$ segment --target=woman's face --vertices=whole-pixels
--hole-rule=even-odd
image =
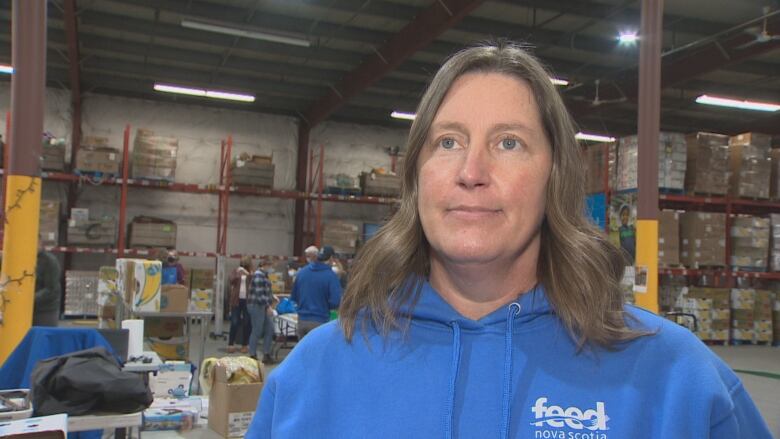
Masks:
[[[462,76],[453,83],[435,117],[418,161],[418,207],[424,232],[433,252],[439,257],[458,263],[483,263],[497,260],[518,258],[533,246],[538,251],[540,230],[545,210],[547,185],[552,165],[552,151],[544,132],[537,104],[530,88],[525,82],[509,75],[497,73],[471,73]]]

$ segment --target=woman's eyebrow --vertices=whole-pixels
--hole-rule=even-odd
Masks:
[[[443,121],[434,123],[431,127],[431,131],[436,130],[453,130],[462,132],[466,132],[468,131],[467,127],[463,123],[454,121]]]

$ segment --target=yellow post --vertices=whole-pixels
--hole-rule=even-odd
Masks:
[[[40,201],[41,197],[41,178],[18,175],[8,175],[7,180],[5,221],[2,268],[0,272],[0,292],[2,296],[0,330],[0,365],[2,365],[30,328],[32,321],[35,287],[35,272],[38,242]]]
[[[646,281],[643,287],[635,288],[635,293],[636,305],[655,313],[659,313],[658,286],[658,220],[645,220],[639,219],[637,222],[637,240],[635,262],[637,280],[642,278]]]

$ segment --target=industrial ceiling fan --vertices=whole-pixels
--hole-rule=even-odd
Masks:
[[[762,9],[764,13],[763,27],[762,29],[756,28],[751,28],[745,29],[745,32],[749,33],[755,36],[755,39],[746,43],[736,47],[736,49],[744,49],[753,46],[753,45],[766,43],[772,41],[780,41],[780,35],[773,35],[768,33],[767,28],[768,18],[765,16],[770,13],[771,9],[768,5]]]

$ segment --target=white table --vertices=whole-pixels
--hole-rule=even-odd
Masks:
[[[275,315],[275,321],[279,334],[276,338],[276,342],[272,352],[274,360],[278,360],[278,352],[282,349],[291,349],[292,345],[289,341],[289,337],[293,336],[297,336],[298,317],[298,313],[286,313],[288,314]]]
[[[201,341],[199,349],[199,355],[196,362],[194,362],[197,368],[200,368],[204,357],[205,347],[208,335],[208,326],[214,313],[207,311],[190,311],[186,312],[134,312],[133,315],[140,317],[177,317],[185,319],[185,324],[188,340],[191,347],[192,335],[190,320],[194,318],[200,318],[201,320],[200,335]]]
[[[159,368],[163,363],[159,356],[156,352],[152,351],[144,351],[141,356],[153,359],[150,363],[144,363],[139,361],[133,362],[129,362],[125,363],[122,369],[125,371],[130,372],[140,373],[147,372],[153,372],[159,370]]]
[[[68,416],[68,432],[76,432],[94,430],[113,429],[117,430],[116,438],[124,437],[125,429],[138,428],[140,437],[140,429],[143,422],[142,411],[128,414],[101,414],[78,416]]]

